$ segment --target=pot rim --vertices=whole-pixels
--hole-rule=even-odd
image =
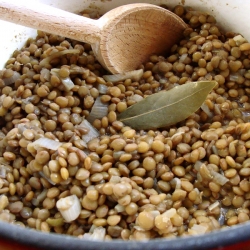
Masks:
[[[85,249],[93,250],[95,249],[122,250],[120,249],[129,250],[149,250],[153,249],[158,250],[182,250],[185,245],[185,250],[208,249],[230,245],[245,241],[250,238],[250,223],[247,223],[226,228],[202,235],[182,237],[178,237],[173,239],[154,239],[147,241],[125,241],[121,240],[103,241],[90,241],[81,239],[67,235],[52,233],[45,233],[33,229],[23,228],[19,226],[3,222],[0,222],[0,231],[1,239],[3,239],[27,246],[53,250],[56,249],[72,249],[76,250]]]

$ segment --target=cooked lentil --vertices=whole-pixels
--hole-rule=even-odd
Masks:
[[[250,43],[243,39],[237,40],[238,33],[225,33],[219,29],[213,16],[178,5],[172,11],[184,19],[189,26],[185,31],[183,39],[171,48],[171,52],[167,57],[152,55],[147,63],[139,67],[143,70],[142,78],[136,82],[130,79],[113,83],[105,81],[102,77],[106,72],[96,60],[89,45],[54,35],[38,31],[36,39],[30,38],[21,50],[16,50],[0,72],[0,114],[3,118],[0,122],[0,220],[42,231],[81,236],[96,227],[103,227],[106,231],[105,239],[119,238],[125,240],[133,239],[137,240],[197,234],[194,226],[198,224],[207,232],[249,221],[250,162],[248,158],[250,145],[249,96],[250,65],[249,61]],[[132,97],[136,95],[137,100],[162,90],[169,90],[175,85],[198,80],[215,80],[219,84],[208,96],[204,103],[209,111],[201,109],[180,123],[164,129],[144,131],[137,131],[117,121],[117,115],[136,102]],[[79,216],[74,222],[66,223],[56,208],[56,200],[73,194],[79,198],[82,208]],[[108,104],[108,113],[99,119],[95,119],[91,125],[101,134],[86,143],[81,137],[89,133],[89,129],[80,125],[88,116],[99,95],[101,102]],[[62,143],[56,151],[42,146],[34,147],[32,143],[43,136]],[[60,51],[65,51],[75,49],[77,53],[69,53],[46,62],[42,60]],[[61,81],[66,78],[71,79],[74,85],[71,90],[66,90]],[[98,89],[99,84],[105,85],[108,91],[104,94]],[[98,18],[98,14],[83,12],[84,15]],[[9,84],[4,84],[16,75],[19,76]],[[57,73],[52,74],[52,67]]]

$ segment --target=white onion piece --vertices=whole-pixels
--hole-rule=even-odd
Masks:
[[[41,147],[53,150],[57,150],[62,144],[62,143],[45,137],[41,137],[43,138],[40,138],[32,143],[32,145],[35,149],[39,149],[37,148]]]
[[[97,228],[97,226],[96,226],[93,224],[92,224],[89,230],[89,234],[90,232],[91,234],[95,231],[93,230]]]
[[[87,116],[87,120],[92,124],[93,123],[95,119],[100,119],[107,115],[108,113],[108,104],[102,102],[100,97],[97,97],[94,104],[88,117]]]
[[[66,222],[70,222],[75,220],[76,219],[77,219],[80,214],[81,210],[81,206],[80,201],[76,195],[72,195],[67,197],[59,199],[56,204],[56,206],[59,211]]]
[[[187,53],[183,54],[182,54],[179,59],[179,62],[182,63],[184,62],[188,55]]]
[[[122,155],[126,152],[124,151],[114,151],[113,154],[113,158],[118,161],[121,156]]]
[[[164,84],[167,83],[167,79],[165,78],[161,78],[159,81],[160,84]]]
[[[49,81],[50,79],[50,70],[49,70],[46,68],[42,68],[41,72],[40,73],[40,79],[45,81]]]
[[[117,213],[121,213],[125,211],[125,207],[119,204],[117,204],[114,208]]]
[[[172,141],[174,137],[181,135],[185,133],[184,131],[179,131],[181,132],[178,132],[173,135],[172,135],[171,139]]]
[[[215,202],[209,206],[208,205],[208,210],[211,211],[220,205],[219,201],[217,201]]]
[[[0,178],[0,190],[2,188],[5,182],[4,182],[2,178]]]
[[[108,87],[107,86],[103,84],[99,84],[98,86],[98,90],[100,94],[106,94],[108,89]]]
[[[132,100],[136,102],[139,102],[144,99],[141,95],[135,94],[131,96],[130,96],[126,99],[131,100]]]
[[[14,83],[15,83],[15,82],[19,77],[20,79],[20,74],[18,72],[14,71],[12,76],[7,78],[3,78],[3,80],[6,86],[10,85]]]
[[[220,115],[221,115],[221,111],[218,104],[214,104],[214,110],[215,114]]]
[[[150,214],[154,216],[154,218],[159,215],[162,214],[157,210],[152,210],[154,211],[149,211]]]
[[[202,225],[194,224],[191,229],[188,229],[188,232],[193,235],[199,234],[203,234],[207,232],[208,229],[209,228],[204,225]]]
[[[211,147],[213,154],[218,155],[219,153],[217,147],[214,145]]]
[[[73,82],[70,77],[66,77],[68,78],[60,78],[62,83],[64,86],[67,92],[68,91],[69,91],[75,86]]]
[[[119,176],[115,176],[113,174],[109,181],[111,183],[119,183],[121,181],[121,177]]]
[[[246,69],[239,69],[238,71],[241,76],[244,76],[245,72],[246,74]],[[248,71],[249,71],[249,70],[248,69]]]
[[[168,210],[162,214],[165,218],[169,218],[170,219],[171,218],[177,213],[175,208],[172,208]]]
[[[9,164],[10,166],[9,161],[6,160],[2,157],[0,157],[0,165],[4,165],[2,166],[6,168],[7,171],[9,166]],[[6,165],[7,167],[8,168],[5,167]]]
[[[98,227],[94,229],[93,232],[94,233],[85,233],[82,238],[86,240],[97,241],[103,241],[105,238],[106,233],[106,229],[102,227]]]
[[[217,183],[222,186],[230,180],[224,176],[223,175],[218,173],[215,171],[211,169],[210,172],[213,177],[213,181]]]
[[[141,69],[137,70],[133,70],[135,71],[126,72],[121,74],[108,75],[104,75],[103,78],[107,81],[112,82],[116,82],[123,81],[127,79],[132,79],[134,81],[139,81],[143,74],[143,70]]]
[[[6,172],[7,172],[5,167],[4,166],[0,166],[0,178],[1,178],[5,179],[6,177]]]
[[[246,111],[241,111],[243,118],[243,119],[245,122],[249,122],[250,120],[250,112]]]
[[[98,131],[97,131],[85,118],[79,126],[87,128],[90,131],[86,134],[82,135],[82,140],[86,142],[87,143],[91,140],[99,136],[100,135]]]
[[[45,57],[41,62],[40,60],[40,64],[39,62],[40,66],[45,66],[45,65],[50,63],[50,61],[54,59],[64,55],[67,54],[79,54],[80,52],[80,50],[74,49],[67,49],[65,50],[56,52],[52,54],[47,57]]]
[[[204,78],[210,81],[212,81],[214,75],[210,74],[212,73],[208,73],[204,76],[206,77]]]
[[[196,161],[196,163],[194,165],[194,169],[199,172],[200,168],[204,163],[200,161]]]
[[[41,177],[48,181],[50,184],[55,185],[57,184],[54,182],[49,178],[41,171],[39,173]],[[61,183],[60,182],[60,184],[61,184]]]
[[[146,231],[146,230],[137,225],[136,224],[133,228],[137,230],[138,231]]]
[[[181,187],[181,180],[178,178],[177,177],[173,178],[170,182],[171,186],[172,184],[175,185],[175,189],[180,189]]]
[[[246,43],[246,39],[241,35],[238,35],[233,38],[233,39],[236,43],[237,46],[238,44],[238,46],[244,43],[245,41]]]
[[[203,103],[201,106],[201,109],[207,114],[209,118],[212,118],[213,117],[213,113],[212,113],[207,105],[208,104]]]
[[[237,81],[239,78],[239,74],[235,73],[229,75],[229,80],[232,81]]]

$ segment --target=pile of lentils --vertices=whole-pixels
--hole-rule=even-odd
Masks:
[[[103,75],[108,74],[97,61],[91,49],[90,45],[55,35],[38,31],[36,39],[30,38],[21,50],[16,50],[0,72],[0,170],[0,220],[21,226],[43,231],[82,237],[99,228],[104,229],[105,234],[103,239],[144,240],[156,238],[166,238],[205,233],[249,221],[250,192],[250,125],[249,121],[250,107],[249,95],[250,91],[250,44],[240,34],[222,31],[217,25],[215,19],[212,15],[178,5],[171,10],[183,19],[188,25],[182,40],[171,48],[171,52],[166,56],[152,55],[149,61],[139,67],[144,70],[142,77],[137,81],[130,79],[117,82],[104,81]],[[159,91],[168,90],[174,86],[201,80],[215,80],[218,84],[207,97],[204,104],[206,108],[200,109],[182,122],[163,129],[144,131],[136,131],[116,119],[117,115],[135,103],[139,99],[132,96],[143,98]],[[91,123],[100,135],[86,143],[81,137],[89,133],[88,129],[80,126],[83,120],[87,119],[97,98],[108,105],[108,114],[100,119],[96,119]],[[59,199],[74,195],[80,200],[81,212],[73,222],[66,222],[55,204]],[[32,143],[42,136],[63,143],[56,151],[44,147],[34,148]],[[60,77],[70,77],[75,86],[68,92],[61,83]],[[98,13],[86,11],[84,15],[93,18],[99,18]],[[99,92],[99,84],[108,87],[105,94]],[[49,71],[58,68],[58,74],[42,74]],[[44,63],[44,59],[54,54],[48,62]],[[20,74],[17,80],[11,81],[16,74]]]

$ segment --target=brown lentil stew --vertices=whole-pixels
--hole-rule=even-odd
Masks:
[[[160,237],[164,238],[203,233],[249,221],[250,192],[250,125],[249,121],[250,107],[249,95],[250,91],[250,44],[241,36],[232,32],[224,32],[217,26],[215,18],[211,15],[178,5],[172,11],[182,17],[189,26],[185,31],[183,40],[173,46],[168,57],[152,55],[149,61],[140,67],[145,71],[139,81],[127,80],[115,83],[107,82],[102,77],[106,73],[96,59],[89,45],[38,31],[36,39],[30,38],[21,50],[16,50],[0,72],[0,126],[0,220],[21,226],[49,232],[79,236],[92,232],[94,228],[103,227],[106,233],[105,239],[142,240]],[[216,80],[219,84],[208,96],[204,104],[206,108],[200,109],[184,121],[171,127],[159,130],[136,131],[116,120],[117,115],[137,101],[132,97],[136,95],[142,98],[162,90],[167,90],[178,84],[201,80]],[[101,135],[85,144],[81,136],[88,133],[88,129],[79,127],[82,121],[87,118],[98,96],[108,105],[108,114],[102,118],[94,120],[92,124]],[[57,209],[56,202],[61,198],[76,194],[81,204],[80,217],[68,224]],[[32,142],[42,137],[62,142],[58,150],[52,150],[45,147],[34,148]],[[75,85],[71,90],[67,92],[60,80],[69,76]],[[101,94],[97,88],[101,84],[107,86],[107,94]],[[17,72],[20,76],[13,82],[7,83]],[[57,74],[47,74],[53,67],[58,69]],[[85,12],[84,16],[98,17],[94,14]],[[75,51],[56,56],[61,51]],[[49,57],[49,61],[41,63],[43,59]]]

